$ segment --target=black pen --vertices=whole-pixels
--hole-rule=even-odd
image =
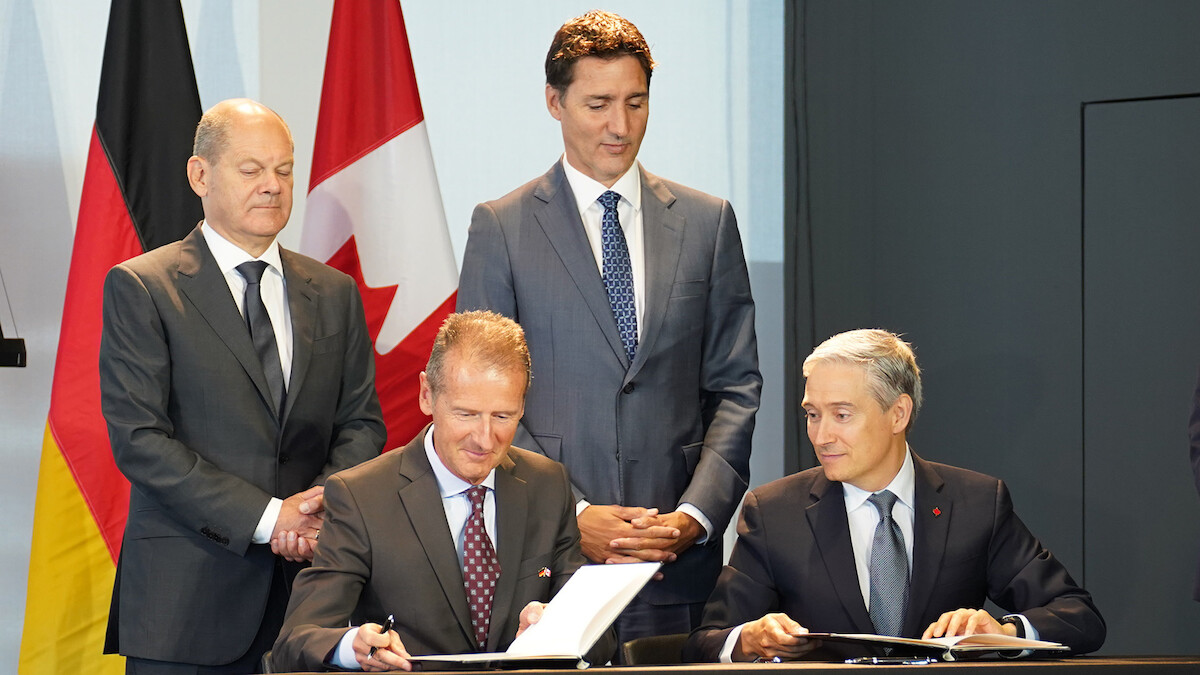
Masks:
[[[394,615],[389,615],[382,625],[380,631],[380,635],[386,635],[393,625],[394,621]],[[374,656],[377,648],[372,646],[368,653],[368,660]]]

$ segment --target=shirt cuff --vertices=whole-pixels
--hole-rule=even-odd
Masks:
[[[587,508],[591,505],[587,500],[582,499],[577,502],[576,507],[576,515],[577,517]]]
[[[1022,614],[1008,614],[1001,618],[1006,619],[1012,618],[1020,621],[1023,628],[1023,637],[1027,639],[1036,640],[1040,640],[1040,634],[1027,618]],[[1021,658],[1026,657],[1032,654],[1034,650],[1024,650],[1014,655],[1010,653],[1001,653],[1001,657],[1014,658]]]
[[[695,518],[705,531],[705,535],[694,542],[694,544],[698,545],[706,543],[712,535],[713,531],[713,526],[711,521],[696,507],[690,503],[683,503],[677,507],[677,510]]]
[[[357,627],[351,627],[343,636],[334,650],[329,662],[332,665],[345,670],[362,670],[356,659],[353,648],[353,642]]]
[[[252,538],[252,543],[257,544],[269,544],[282,506],[283,501],[278,498],[272,497],[264,511]]]
[[[732,663],[732,655],[740,637],[741,632],[746,624],[742,624],[735,627],[731,630],[719,655],[718,661],[721,663]]]

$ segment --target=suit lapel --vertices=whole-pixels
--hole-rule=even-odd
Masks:
[[[204,319],[239,362],[256,387],[266,407],[274,413],[275,408],[263,368],[255,350],[247,327],[229,290],[229,286],[203,238],[201,231],[198,226],[181,242],[178,283],[181,292],[186,295]]]
[[[683,240],[684,218],[668,210],[676,199],[661,179],[646,172],[640,166],[642,185],[642,207],[645,259],[646,306],[643,316],[644,325],[637,353],[626,379],[632,378],[640,369],[647,359],[660,332],[675,277]]]
[[[495,495],[496,501],[497,554],[501,565],[501,573],[493,599],[491,625],[487,643],[488,651],[498,651],[499,641],[504,637],[506,620],[512,610],[519,567],[524,553],[527,514],[529,497],[526,482],[513,474],[514,464],[510,457],[506,457],[496,471]]]
[[[859,632],[872,633],[874,629],[861,592],[849,530],[843,491],[840,483],[828,481],[823,475],[816,478],[810,492],[810,496],[814,503],[806,509],[806,515],[833,587],[841,603]]]
[[[428,425],[425,431],[401,451],[405,454],[400,469],[401,476],[409,481],[399,489],[399,496],[405,511],[444,593],[445,597],[459,624],[466,644],[474,644],[474,631],[464,588],[462,572],[446,518],[437,481],[424,449],[424,437],[429,431]]]
[[[910,601],[904,624],[905,635],[918,635],[927,627],[921,624],[927,608],[931,592],[935,587],[946,547],[950,521],[953,516],[953,504],[948,495],[941,494],[945,483],[931,465],[913,454],[915,478],[914,501],[914,529],[913,570],[910,579]]]
[[[573,280],[615,355],[627,369],[629,364],[596,260],[586,236],[574,196],[566,179],[560,160],[540,180],[533,195],[541,204],[535,207],[533,215]]]
[[[306,273],[296,256],[289,251],[280,248],[281,261],[283,266],[293,335],[291,373],[285,407],[281,418],[285,419],[304,383],[312,353],[319,296],[311,285],[312,277]]]

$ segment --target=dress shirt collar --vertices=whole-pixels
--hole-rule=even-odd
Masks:
[[[911,510],[915,511],[914,505],[915,485],[915,470],[911,450],[906,443],[905,459],[898,473],[884,489],[888,490],[897,496],[899,502],[907,506]],[[873,493],[863,490],[848,483],[843,483],[844,496],[847,514],[862,506]]]
[[[564,155],[561,159],[567,181],[571,188],[576,200],[578,210],[581,214],[594,205],[601,208],[595,201],[606,191],[611,190],[621,195],[623,201],[628,202],[635,212],[640,211],[641,197],[641,173],[636,162],[609,188],[574,168]]]
[[[455,475],[446,467],[437,454],[434,447],[434,426],[430,425],[424,439],[424,448],[438,484],[440,494],[443,499],[464,493],[473,485]],[[495,490],[495,468],[493,468],[481,484],[491,490]]]
[[[278,241],[274,240],[259,258],[255,258],[217,232],[215,228],[209,227],[206,223],[202,223],[201,230],[206,242],[216,261],[222,274],[227,275],[236,271],[236,267],[242,263],[254,260],[262,260],[272,269],[282,277],[282,267]]]

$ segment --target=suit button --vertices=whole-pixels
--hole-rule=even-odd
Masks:
[[[634,382],[630,382],[624,385],[622,390],[624,394],[629,394],[633,392],[635,388]]]
[[[286,454],[281,454],[279,457],[278,462],[281,466],[282,465],[286,464],[289,460],[289,456]]]

